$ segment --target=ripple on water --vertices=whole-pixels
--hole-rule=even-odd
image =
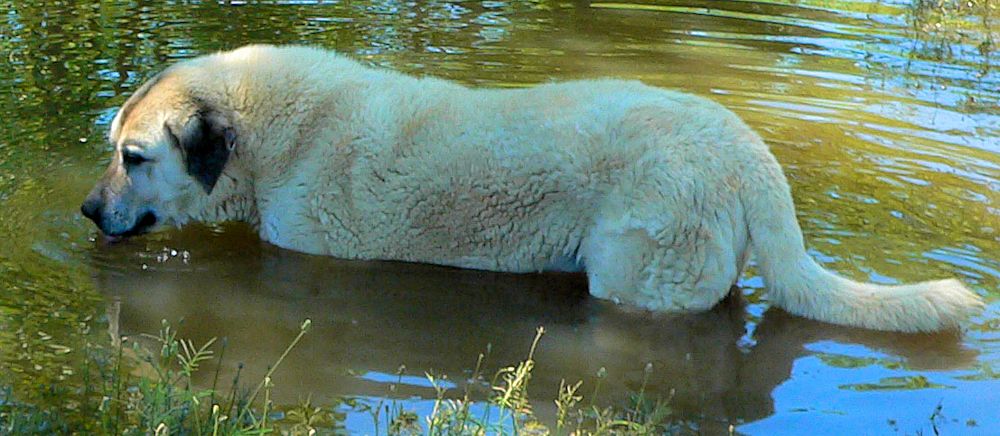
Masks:
[[[122,332],[156,332],[161,319],[184,319],[183,333],[194,338],[229,337],[226,364],[244,361],[251,376],[273,362],[307,315],[316,328],[282,369],[275,399],[291,405],[308,391],[332,405],[343,394],[374,405],[390,397],[425,415],[434,405],[422,371],[437,370],[460,389],[479,352],[490,349],[493,368],[521,360],[534,328],[544,324],[549,332],[540,345],[532,393],[543,416],[561,378],[593,384],[596,371],[605,367],[607,396],[616,400],[641,383],[646,363],[655,363],[647,393],[672,397],[675,414],[698,422],[706,433],[725,432],[732,421],[741,432],[766,434],[809,426],[840,434],[887,431],[931,432],[927,416],[942,403],[947,432],[988,431],[997,420],[1000,382],[1000,130],[1000,56],[996,56],[996,13],[983,2],[780,1],[690,2],[322,2],[140,3],[120,1],[47,5],[24,2],[1,4],[0,46],[7,62],[0,72],[0,226],[0,341],[1,357],[0,382],[28,395],[37,385],[76,386],[78,350],[107,336],[86,326],[107,325],[103,297],[120,298]],[[581,296],[581,276],[513,276],[410,265],[347,262],[294,254],[263,245],[243,226],[195,226],[109,246],[93,242],[94,230],[76,211],[107,158],[106,131],[117,107],[146,79],[170,62],[251,42],[306,43],[337,49],[373,65],[444,77],[475,86],[520,87],[556,80],[612,75],[709,96],[737,112],[766,139],[788,174],[811,256],[850,277],[889,283],[958,276],[991,302],[985,313],[971,320],[966,335],[898,335],[841,328],[797,318],[768,306],[765,284],[752,268],[741,280],[742,297],[703,314],[675,317],[630,314]],[[349,429],[370,431],[370,417],[353,411],[344,419]],[[406,394],[393,397],[386,386],[396,383]],[[411,369],[398,378],[399,364]]]

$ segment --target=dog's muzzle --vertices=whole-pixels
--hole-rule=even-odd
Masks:
[[[137,235],[145,233],[151,228],[155,226],[158,220],[156,215],[150,211],[143,212],[133,224],[129,228],[124,230],[107,228],[109,224],[105,217],[104,210],[104,203],[99,196],[88,196],[81,206],[81,212],[84,216],[93,221],[100,231],[107,237],[115,239]]]

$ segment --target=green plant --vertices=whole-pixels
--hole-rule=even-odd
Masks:
[[[670,399],[647,399],[645,389],[654,367],[647,365],[641,389],[628,397],[626,408],[596,407],[594,400],[607,373],[603,367],[598,373],[593,396],[588,407],[580,408],[584,396],[579,393],[584,381],[570,384],[562,380],[555,402],[557,413],[554,430],[540,421],[534,414],[528,394],[528,389],[535,364],[534,355],[545,330],[538,327],[526,359],[514,365],[502,367],[488,384],[490,394],[479,404],[485,411],[479,416],[472,413],[470,406],[477,403],[471,399],[471,385],[479,381],[486,355],[480,354],[470,380],[461,399],[449,399],[449,392],[442,382],[446,378],[427,373],[426,377],[437,394],[432,411],[426,418],[426,435],[571,435],[575,436],[633,434],[647,435],[683,432],[690,429],[682,423],[671,422],[672,412],[668,405]],[[406,422],[407,426],[388,426],[386,435],[414,434],[413,420],[417,416],[394,403],[393,407],[384,409],[389,415],[385,419],[390,422]],[[400,367],[400,375],[405,368]]]
[[[4,401],[0,409],[0,434],[66,433],[73,432],[124,435],[136,434],[259,435],[274,432],[277,426],[268,421],[268,412],[273,409],[270,401],[271,375],[310,328],[311,322],[307,319],[301,324],[299,332],[251,394],[239,393],[239,369],[234,380],[227,405],[215,400],[224,398],[215,388],[199,389],[191,379],[204,363],[214,357],[215,337],[198,347],[191,340],[177,339],[176,331],[164,320],[157,335],[142,335],[158,346],[152,351],[136,342],[126,349],[124,340],[115,341],[115,348],[109,350],[96,347],[91,350],[96,355],[88,356],[86,371],[94,370],[95,374],[87,374],[84,380],[96,382],[97,386],[86,385],[80,409],[81,413],[96,412],[98,418],[84,426],[73,425],[73,420],[59,412],[40,409],[13,401]],[[308,430],[317,420],[313,418],[297,423],[296,430]],[[259,413],[254,407],[256,396],[264,390],[264,400]],[[131,370],[150,375],[133,376]],[[113,354],[113,358],[107,360],[104,354]],[[9,392],[4,397],[13,397]]]
[[[309,434],[338,428],[338,412],[313,404],[310,396],[291,407],[276,406],[271,400],[274,373],[308,331],[311,324],[307,318],[302,324],[297,335],[252,390],[240,389],[241,364],[238,369],[227,394],[217,388],[219,373],[217,368],[210,388],[199,388],[192,378],[211,360],[217,359],[220,364],[227,345],[224,339],[218,356],[212,348],[221,342],[213,338],[198,346],[192,340],[178,339],[176,331],[164,320],[157,335],[141,335],[153,345],[145,347],[134,341],[116,341],[110,349],[95,347],[86,362],[88,382],[79,411],[90,420],[76,421],[56,410],[46,410],[14,401],[12,392],[0,390],[0,434],[48,434],[53,433],[226,435]],[[452,397],[445,376],[425,375],[435,391],[433,410],[424,418],[405,408],[405,402],[383,398],[373,405],[354,399],[345,399],[343,404],[356,412],[367,412],[372,416],[375,435],[574,435],[660,434],[683,431],[685,426],[672,422],[669,400],[647,398],[645,391],[653,366],[647,365],[640,390],[627,397],[625,407],[598,407],[595,400],[608,373],[603,367],[598,371],[592,395],[587,406],[583,408],[582,381],[561,383],[555,403],[557,412],[554,428],[540,421],[535,415],[528,392],[535,364],[535,354],[545,332],[538,327],[525,360],[499,369],[489,381],[481,376],[491,349],[479,355],[475,367],[460,396]],[[397,385],[407,369],[402,365],[397,372]],[[389,397],[396,393],[393,383]]]

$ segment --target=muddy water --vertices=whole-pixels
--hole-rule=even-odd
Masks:
[[[622,2],[301,2],[260,5],[179,4],[140,0],[86,5],[62,2],[0,1],[0,119],[0,382],[24,401],[58,406],[78,385],[83,343],[104,340],[109,326],[126,335],[156,331],[164,318],[197,341],[226,336],[225,377],[242,361],[249,379],[261,374],[293,338],[302,319],[311,317],[315,327],[275,376],[277,401],[291,404],[311,393],[313,401],[335,407],[344,396],[370,402],[389,397],[425,414],[435,393],[421,377],[426,370],[462,381],[486,348],[491,369],[523,359],[536,326],[545,326],[531,391],[540,414],[547,417],[560,379],[583,380],[589,393],[602,366],[607,374],[599,396],[612,403],[640,385],[648,362],[653,368],[647,391],[671,400],[675,414],[712,433],[735,423],[739,432],[766,434],[816,429],[831,433],[932,432],[931,412],[940,404],[944,415],[933,422],[950,433],[1000,433],[1000,72],[997,4],[982,0],[959,4],[860,1]],[[104,136],[115,110],[143,79],[173,61],[250,42],[307,43],[339,50],[370,64],[450,78],[474,86],[520,87],[547,81],[606,76],[628,78],[708,96],[735,110],[764,136],[788,173],[810,251],[828,267],[855,278],[888,284],[956,275],[991,303],[963,335],[899,335],[840,328],[795,317],[769,307],[762,281],[751,269],[733,297],[709,313],[683,316],[634,315],[586,296],[584,279],[575,275],[507,275],[406,264],[350,262],[300,255],[263,244],[242,225],[196,226],[107,246],[93,242],[94,229],[77,214],[78,204],[109,158]],[[368,415],[347,412],[344,424],[353,432],[372,431]]]

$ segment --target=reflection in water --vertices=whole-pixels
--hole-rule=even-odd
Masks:
[[[397,398],[434,398],[434,391],[420,376],[426,371],[464,381],[478,354],[490,348],[488,372],[523,359],[536,326],[545,326],[546,334],[537,353],[532,389],[540,415],[552,417],[551,405],[561,379],[583,380],[591,386],[600,367],[607,368],[607,378],[602,384],[603,398],[624,399],[628,389],[639,389],[647,362],[655,367],[646,389],[653,396],[672,399],[671,405],[683,417],[701,422],[701,429],[725,429],[728,423],[754,421],[775,412],[771,392],[791,376],[793,362],[807,353],[806,344],[827,340],[843,341],[881,350],[897,357],[873,364],[937,370],[965,367],[975,361],[977,352],[964,348],[955,335],[899,335],[836,327],[791,316],[777,310],[767,311],[758,322],[747,318],[743,297],[737,294],[707,313],[678,316],[635,314],[585,297],[585,276],[572,274],[514,275],[400,263],[347,261],[304,255],[256,243],[237,226],[219,234],[196,228],[175,235],[169,242],[181,246],[206,239],[211,241],[197,259],[185,258],[185,251],[165,248],[154,258],[136,258],[134,245],[101,247],[93,252],[93,263],[105,266],[95,279],[97,288],[120,304],[120,330],[126,335],[157,330],[162,319],[177,321],[181,335],[202,342],[216,336],[228,338],[223,375],[233,377],[237,362],[247,363],[243,374],[258,378],[291,341],[304,317],[312,320],[313,329],[277,374],[277,401],[291,403],[310,392],[316,400],[332,402],[338,396],[362,392],[385,396],[401,364],[414,379],[404,379]],[[829,353],[830,361],[848,366],[869,361]],[[210,383],[213,371],[205,371],[203,382]]]
[[[901,432],[931,432],[927,416],[941,402],[948,432],[994,433],[1000,420],[1000,225],[1000,79],[996,1],[775,0],[726,2],[695,0],[604,2],[582,0],[462,2],[439,1],[261,2],[240,5],[142,0],[60,3],[0,0],[0,113],[0,360],[0,386],[11,386],[23,401],[59,406],[78,388],[85,345],[108,340],[100,330],[105,296],[120,297],[123,332],[155,332],[161,319],[184,318],[181,333],[203,340],[216,335],[230,337],[226,365],[245,360],[257,373],[283,349],[304,317],[313,317],[315,329],[278,374],[276,395],[293,402],[305,391],[328,400],[339,394],[384,397],[398,365],[407,365],[412,384],[392,395],[429,397],[430,390],[417,381],[424,370],[442,371],[458,381],[491,342],[493,368],[522,359],[536,325],[546,326],[536,371],[535,406],[545,414],[560,377],[591,384],[599,366],[608,368],[607,400],[640,383],[646,362],[655,364],[651,389],[663,396],[675,391],[674,408],[707,427],[742,420],[741,432],[774,434],[808,426],[831,433],[877,433],[897,427]],[[353,263],[298,255],[263,246],[242,227],[193,228],[106,247],[88,242],[93,228],[77,214],[80,201],[107,161],[106,128],[115,111],[142,80],[175,60],[251,42],[314,44],[346,53],[368,63],[485,86],[514,87],[555,80],[614,75],[711,97],[737,112],[766,139],[789,176],[807,243],[823,265],[855,279],[888,283],[958,276],[991,303],[963,337],[892,335],[838,328],[769,311],[752,269],[742,281],[746,301],[730,301],[709,313],[682,317],[653,317],[625,313],[585,297],[581,276],[515,276],[386,263]]]

